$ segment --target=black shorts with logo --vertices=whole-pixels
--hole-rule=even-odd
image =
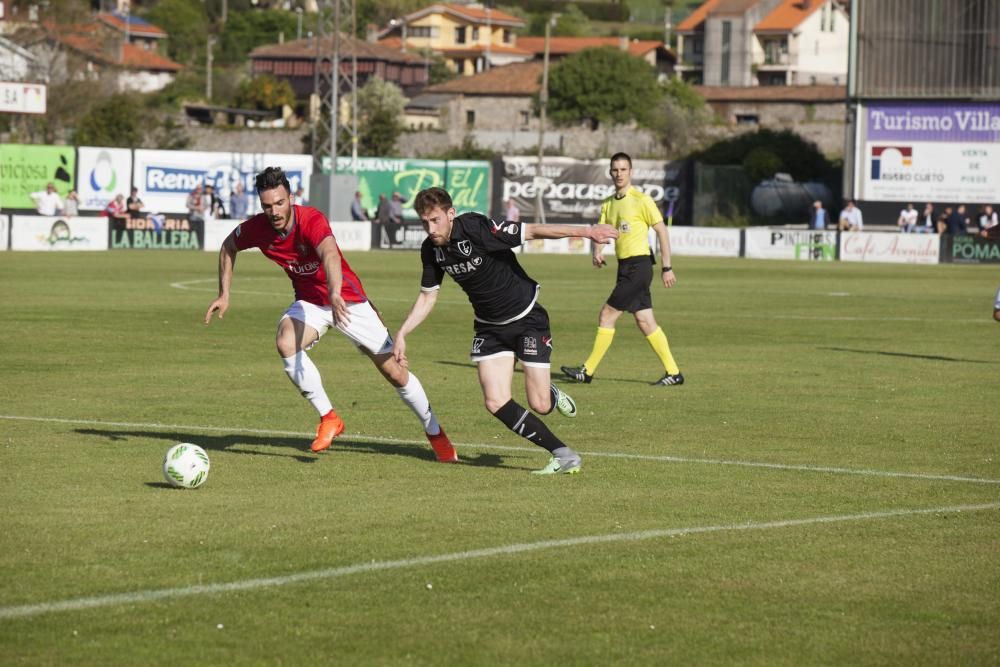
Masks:
[[[499,325],[475,322],[470,358],[476,362],[495,357],[506,356],[514,356],[525,365],[536,365],[549,366],[552,351],[550,326],[547,311],[537,302],[527,315],[511,323]]]
[[[607,300],[608,304],[617,310],[634,313],[641,310],[653,308],[650,288],[653,264],[649,255],[626,258],[618,261],[618,265],[616,286]]]

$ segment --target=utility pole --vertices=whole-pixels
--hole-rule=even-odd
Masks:
[[[213,36],[209,35],[207,38],[206,53],[206,99],[210,102],[212,98],[212,94],[213,74],[212,70],[213,66],[213,48],[215,41]]]
[[[332,25],[329,21],[330,17],[321,15],[319,19],[316,41],[316,59],[314,63],[314,95],[318,103],[312,134],[312,154],[317,173],[322,168],[324,159],[329,158],[331,174],[336,171],[336,157],[346,151],[344,145],[339,145],[341,129],[349,136],[353,168],[356,169],[358,141],[357,120],[357,71],[356,24],[355,0],[328,0],[333,3]],[[348,121],[341,112],[341,93],[350,95],[353,101],[351,117]],[[350,47],[350,64],[347,68],[342,61],[342,49],[345,39],[353,43]],[[346,36],[344,28],[350,31],[350,37]]]
[[[542,173],[544,150],[544,137],[546,122],[546,110],[548,98],[548,80],[550,40],[552,16],[546,20],[545,27],[542,86],[539,96],[540,115],[538,145],[538,162],[535,180],[536,194],[536,222],[546,223],[543,198],[544,178]]]

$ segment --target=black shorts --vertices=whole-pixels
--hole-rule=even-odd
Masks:
[[[618,310],[634,313],[641,310],[653,308],[650,287],[652,276],[652,262],[650,256],[634,256],[619,261],[618,265],[616,286],[607,300],[608,305]]]
[[[527,315],[511,323],[499,325],[475,322],[470,358],[475,362],[498,357],[516,357],[522,364],[549,367],[552,349],[552,341],[548,313],[537,303]]]

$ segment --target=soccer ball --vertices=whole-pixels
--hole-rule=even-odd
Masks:
[[[208,455],[201,447],[190,443],[180,443],[171,447],[164,456],[163,468],[164,478],[173,486],[185,488],[196,488],[200,486],[206,481],[210,467]]]

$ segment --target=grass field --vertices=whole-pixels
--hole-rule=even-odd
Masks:
[[[0,253],[0,503],[0,663],[65,665],[244,664],[582,665],[701,664],[997,665],[1000,658],[1000,325],[990,319],[997,267],[864,265],[677,258],[678,287],[654,292],[656,311],[688,382],[679,388],[650,387],[663,371],[634,325],[622,319],[615,343],[592,386],[564,385],[581,407],[578,418],[545,417],[554,431],[585,456],[582,475],[539,478],[528,474],[548,457],[486,414],[468,354],[472,311],[455,283],[446,282],[434,314],[409,340],[409,357],[460,454],[461,465],[436,464],[412,414],[346,339],[331,333],[311,353],[348,428],[327,455],[308,452],[316,415],[286,379],[273,347],[274,323],[291,298],[286,277],[260,256],[239,257],[230,314],[206,327],[200,321],[215,291],[215,256],[209,253],[138,251],[99,253]],[[586,356],[613,273],[590,268],[586,257],[526,256],[523,265],[543,284],[542,301],[552,316],[556,364],[578,364]],[[391,329],[399,325],[418,291],[419,259],[412,253],[372,252],[349,256]],[[208,483],[195,491],[167,488],[160,471],[163,452],[180,440],[201,444],[213,459]]]

